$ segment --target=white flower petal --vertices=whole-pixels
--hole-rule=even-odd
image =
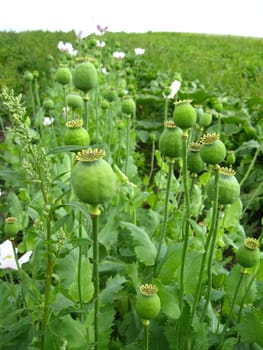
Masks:
[[[29,251],[27,252],[22,256],[18,259],[19,265],[21,266],[25,263],[29,261],[32,254],[32,251]]]
[[[173,82],[170,87],[171,91],[170,95],[167,97],[171,99],[174,98],[174,97],[179,90],[181,86],[181,82],[177,80],[173,81]]]
[[[145,49],[139,48],[135,48],[134,50],[136,55],[139,56],[144,54],[145,53]]]
[[[46,117],[44,117],[43,125],[45,126],[49,126],[54,122],[54,118]]]
[[[14,254],[12,243],[10,240],[5,240],[0,246],[0,269],[11,269],[18,270]]]

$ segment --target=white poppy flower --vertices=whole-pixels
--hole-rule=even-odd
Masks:
[[[171,90],[170,94],[166,97],[170,99],[174,98],[175,94],[176,95],[179,90],[181,86],[181,82],[177,80],[176,80],[174,81],[173,81],[170,87]]]
[[[125,57],[125,53],[123,52],[114,52],[113,55],[113,57],[119,60],[121,60]]]
[[[135,48],[134,50],[136,55],[139,56],[143,55],[145,53],[145,49],[139,48]]]
[[[49,126],[54,122],[54,118],[46,117],[44,117],[43,125],[45,126]]]
[[[11,240],[7,240],[0,244],[0,269],[7,269],[18,270],[18,268],[15,257],[13,248]],[[29,261],[32,254],[32,251],[28,251],[22,256],[18,259],[18,262],[19,268],[25,263]]]
[[[106,45],[104,41],[101,41],[97,40],[96,43],[96,47],[102,48]]]

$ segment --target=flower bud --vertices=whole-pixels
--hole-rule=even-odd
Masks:
[[[18,233],[19,229],[19,224],[17,223],[17,219],[14,217],[8,217],[5,219],[4,232],[5,234],[11,237],[13,237]]]

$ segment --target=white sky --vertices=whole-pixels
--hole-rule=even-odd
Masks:
[[[73,30],[94,31],[97,24],[108,27],[109,31],[116,32],[146,32],[150,31],[202,33],[213,34],[225,34],[258,37],[263,38],[263,0],[128,0],[9,0],[2,0],[0,12],[0,31],[14,31],[35,30],[62,31],[67,32]]]

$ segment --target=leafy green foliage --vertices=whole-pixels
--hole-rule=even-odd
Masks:
[[[21,226],[11,245],[16,248],[6,256],[1,244],[0,254],[0,349],[74,349],[177,349],[202,350],[229,349],[262,349],[263,260],[253,268],[244,270],[237,264],[235,254],[247,236],[255,238],[262,250],[262,159],[263,123],[262,74],[259,51],[262,40],[173,33],[149,33],[143,34],[107,33],[102,37],[106,44],[103,48],[96,46],[98,37],[94,34],[81,39],[70,33],[38,33],[0,33],[5,45],[0,48],[0,64],[9,68],[1,72],[1,85],[7,85],[0,94],[0,119],[3,141],[0,146],[1,220],[1,243],[10,238],[3,233],[6,216],[15,216]],[[163,156],[157,145],[164,126],[164,120],[173,118],[174,101],[185,99],[200,113],[210,113],[210,125],[204,125],[198,117],[195,124],[182,134],[186,152],[190,143],[199,143],[204,134],[218,133],[228,153],[220,166],[233,169],[240,184],[241,196],[229,205],[217,205],[216,180],[209,194],[206,185],[217,173],[219,167],[206,164],[199,174],[191,174],[187,167],[187,152],[173,160]],[[78,201],[72,187],[71,175],[77,152],[89,147],[101,149],[117,177],[117,187],[110,201],[98,206],[88,205]],[[60,64],[66,64],[70,73],[84,57],[96,67],[98,86],[86,94],[70,84],[60,85],[54,78]],[[160,314],[148,324],[147,320],[142,321],[136,311],[136,300],[141,284],[154,284],[161,302]],[[67,120],[86,119],[91,144],[84,147],[65,145],[64,138]],[[30,249],[32,256],[17,270],[5,269],[4,265],[14,254],[18,260]],[[71,41],[77,55],[59,51],[57,46],[58,40]],[[127,115],[122,107],[125,94],[137,105],[132,115]],[[65,108],[68,94],[80,95],[79,109]],[[181,86],[175,97],[170,99],[167,94],[174,79],[180,81]],[[125,58],[116,60],[112,52],[125,50]],[[144,56],[135,56],[134,47],[146,48]]]

